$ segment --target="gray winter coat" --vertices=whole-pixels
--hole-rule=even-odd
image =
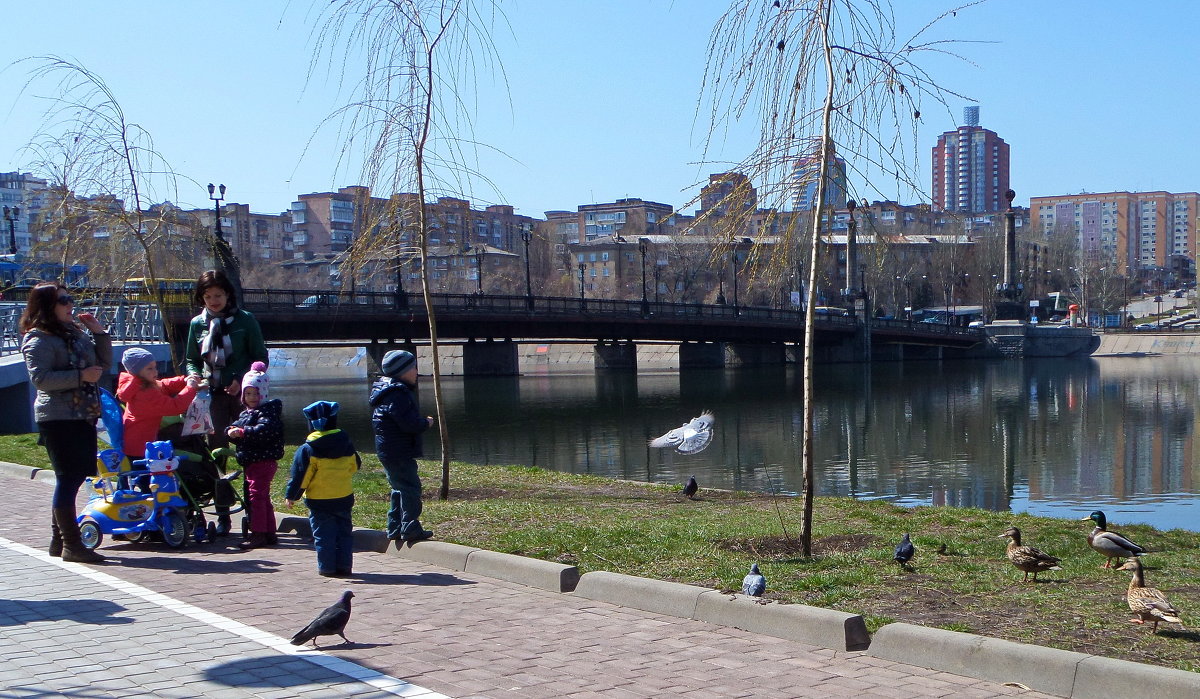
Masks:
[[[66,340],[53,334],[35,329],[26,333],[22,340],[21,348],[32,384],[38,390],[34,406],[35,421],[39,423],[57,420],[87,419],[81,397],[84,384],[81,378],[81,370],[91,366],[99,366],[106,371],[112,365],[112,340],[109,334],[90,335],[77,329],[74,342],[77,348],[75,362]]]

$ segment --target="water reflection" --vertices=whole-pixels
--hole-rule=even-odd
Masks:
[[[1163,527],[1198,529],[1197,461],[1192,449],[1200,368],[1189,358],[1108,358],[1082,361],[968,362],[822,366],[818,370],[815,411],[817,492],[887,499],[902,503],[971,506],[1078,518],[1101,508],[1117,523],[1144,521]],[[560,375],[445,380],[444,385],[455,459],[487,464],[525,464],[573,472],[676,484],[694,473],[703,486],[794,493],[802,488],[800,461],[801,390],[799,374],[791,366],[760,369]],[[365,376],[348,372],[320,374],[272,369],[276,397],[284,398],[291,440],[298,441],[304,430],[299,408],[319,398],[343,403],[342,422],[361,449],[372,450]],[[703,453],[689,457],[647,447],[647,441],[707,409],[717,414],[713,444]],[[425,378],[422,399],[431,406],[433,391]],[[437,456],[437,439],[427,438],[427,455]]]

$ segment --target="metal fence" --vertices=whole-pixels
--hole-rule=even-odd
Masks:
[[[114,340],[137,342],[163,342],[165,337],[161,313],[157,305],[145,303],[130,303],[122,299],[97,297],[90,299],[82,299],[77,303],[76,311],[92,313],[108,329]],[[21,339],[18,324],[25,307],[25,303],[5,302],[0,307],[0,356],[19,353]]]

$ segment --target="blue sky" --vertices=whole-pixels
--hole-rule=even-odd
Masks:
[[[324,73],[305,80],[313,50],[308,0],[285,2],[213,0],[198,4],[143,0],[108,3],[45,1],[6,4],[0,78],[0,170],[22,169],[21,148],[38,127],[40,107],[28,94],[17,100],[27,68],[9,63],[28,56],[55,54],[76,60],[105,78],[131,119],[151,131],[158,149],[178,171],[200,183],[223,182],[229,187],[227,200],[248,203],[255,212],[282,212],[297,195],[357,183],[361,178],[354,158],[338,167],[339,145],[334,131],[317,125],[347,98]],[[480,203],[510,203],[527,216],[630,196],[683,206],[698,192],[698,183],[743,157],[753,144],[754,125],[735,130],[708,163],[700,163],[706,124],[695,115],[710,28],[727,3],[717,0],[519,0],[503,3],[509,26],[497,28],[493,38],[507,78],[507,95],[497,75],[480,75],[475,137],[503,155],[483,151],[479,165],[499,192],[481,184],[462,194]],[[1012,147],[1012,185],[1022,205],[1031,196],[1114,190],[1200,190],[1200,165],[1195,122],[1199,60],[1193,44],[1200,13],[1195,4],[1068,0],[993,0],[959,12],[931,36],[972,41],[958,47],[975,65],[945,59],[926,64],[943,85],[974,98],[981,106],[981,124],[998,132]],[[918,136],[918,181],[929,181],[929,153],[939,133],[955,128],[965,102],[925,112]],[[929,0],[896,0],[898,24],[914,28],[954,4]],[[207,206],[207,191],[186,183],[178,198],[183,205]],[[879,188],[909,204],[920,198],[885,183]]]

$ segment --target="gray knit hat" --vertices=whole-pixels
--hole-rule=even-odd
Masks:
[[[414,354],[405,350],[393,350],[388,352],[384,355],[381,367],[383,374],[391,378],[397,378],[408,369],[416,364],[417,359]]]
[[[126,371],[131,374],[137,375],[148,366],[157,362],[151,352],[141,347],[134,347],[126,349],[122,356],[122,363]]]

